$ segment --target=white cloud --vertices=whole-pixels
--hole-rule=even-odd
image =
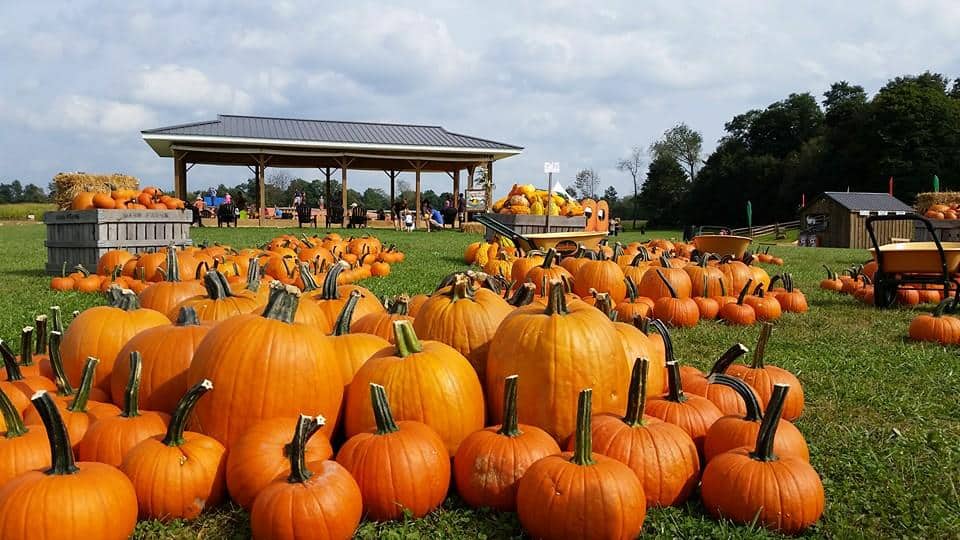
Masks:
[[[169,106],[202,111],[208,114],[215,111],[237,113],[249,111],[254,102],[251,96],[243,90],[235,88],[228,84],[211,80],[205,73],[197,69],[173,64],[166,64],[156,67],[144,67],[137,79],[133,93],[133,98],[152,105]]]
[[[141,129],[156,122],[156,114],[143,105],[94,98],[78,95],[66,95],[57,98],[46,106],[36,109],[13,108],[8,102],[5,107],[0,103],[0,115],[40,131],[70,131],[80,135],[90,132],[113,135],[124,134],[135,137]]]

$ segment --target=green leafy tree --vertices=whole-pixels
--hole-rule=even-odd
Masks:
[[[615,204],[618,200],[618,194],[616,190],[613,186],[608,186],[604,191],[603,195],[603,199],[607,201],[609,205],[610,204]]]
[[[664,132],[663,136],[652,144],[650,148],[650,153],[653,158],[664,157],[674,159],[685,168],[689,179],[693,180],[702,163],[702,147],[703,139],[700,133],[682,122]]]
[[[653,159],[648,168],[646,179],[640,193],[640,202],[642,210],[652,223],[659,225],[679,223],[679,210],[690,186],[686,173],[676,161],[671,156],[662,155]]]
[[[599,184],[600,180],[599,176],[593,168],[588,168],[578,171],[574,180],[573,186],[582,198],[587,198],[596,199],[598,195]]]

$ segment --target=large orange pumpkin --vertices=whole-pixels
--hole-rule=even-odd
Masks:
[[[247,428],[264,419],[297,415],[303,413],[321,414],[332,421],[325,429],[330,430],[336,421],[343,393],[343,380],[338,363],[327,340],[312,327],[293,322],[300,298],[300,291],[293,287],[276,282],[271,285],[272,295],[262,315],[252,314],[238,315],[216,325],[200,343],[188,372],[188,380],[214,379],[222,390],[211,394],[210,398],[198,404],[194,419],[198,430],[217,439],[229,448]]]
[[[414,317],[409,314],[409,307],[410,297],[405,294],[401,294],[391,300],[387,300],[386,311],[382,313],[371,313],[356,320],[350,327],[350,331],[356,333],[365,333],[379,336],[392,344],[396,343],[393,328],[393,322],[400,320],[414,321]]]
[[[84,311],[72,321],[63,336],[61,347],[61,353],[67,376],[75,386],[79,383],[81,372],[88,357],[97,357],[100,361],[95,386],[110,393],[110,377],[118,353],[130,338],[148,328],[171,323],[164,314],[150,309],[141,308],[137,296],[131,291],[113,287],[106,293],[111,305],[91,308]]]
[[[609,318],[593,307],[578,300],[567,301],[562,283],[554,281],[549,290],[549,297],[546,307],[536,303],[517,309],[505,319],[496,332],[489,351],[486,375],[488,398],[491,403],[503,403],[501,380],[516,373],[520,376],[519,418],[521,422],[537,426],[551,434],[557,441],[564,442],[573,433],[576,422],[576,412],[571,406],[580,387],[592,386],[596,392],[594,408],[599,412],[623,414],[626,404],[626,387],[629,373],[627,360],[616,330]],[[502,423],[501,410],[490,410],[493,422]]]
[[[203,281],[207,294],[186,298],[174,307],[167,315],[174,321],[182,308],[189,307],[195,310],[197,317],[200,321],[220,321],[239,314],[251,313],[262,305],[255,293],[247,292],[234,293],[223,274],[216,270],[210,270],[204,274]]]
[[[357,290],[361,295],[353,314],[351,323],[364,316],[371,313],[382,313],[385,309],[374,294],[366,288],[354,285],[342,285],[338,283],[338,279],[342,274],[344,267],[342,263],[331,266],[324,279],[322,287],[318,287],[315,282],[306,286],[305,291],[306,300],[315,303],[328,321],[327,333],[332,331],[333,325],[346,303],[351,291]]]
[[[44,430],[36,426],[28,427],[24,424],[21,413],[5,391],[0,388],[0,414],[2,414],[2,430],[0,430],[0,487],[14,478],[28,471],[48,468],[51,463],[51,457]]]
[[[514,309],[496,293],[488,289],[471,287],[469,278],[463,274],[457,276],[452,285],[435,293],[421,308],[413,323],[413,327],[420,338],[439,341],[450,346],[466,357],[474,368],[480,380],[484,381],[488,350],[499,325]]]
[[[610,259],[601,251],[597,260],[592,260],[583,264],[574,276],[573,285],[573,292],[582,297],[590,296],[590,290],[594,289],[599,292],[608,292],[615,304],[623,301],[627,295],[624,272],[617,263]]]
[[[594,539],[633,539],[640,535],[646,513],[645,494],[641,483],[635,473],[621,462],[592,451],[591,406],[591,389],[581,390],[577,403],[577,418],[574,451],[543,458],[530,466],[520,481],[517,496],[517,511],[521,523],[530,536],[547,540],[575,538]]]
[[[823,486],[819,476],[809,463],[801,458],[775,454],[774,448],[785,395],[789,389],[788,385],[777,384],[758,433],[754,447],[741,447],[714,457],[704,470],[701,491],[704,506],[713,515],[730,519],[735,522],[757,524],[780,533],[790,535],[799,534],[815,523],[821,516],[825,506]]]
[[[374,410],[368,394],[371,383],[383,385],[391,397],[390,406],[397,419],[413,420],[427,424],[439,434],[446,445],[450,456],[454,455],[462,440],[471,433],[484,427],[484,395],[477,375],[466,359],[454,349],[438,341],[420,341],[409,321],[396,321],[396,346],[382,349],[360,367],[348,389],[345,411],[345,426],[347,435],[351,436],[369,430],[376,424]]]
[[[501,511],[515,511],[517,484],[529,466],[541,458],[560,453],[560,448],[550,435],[537,427],[518,423],[517,406],[517,375],[505,378],[504,387],[503,423],[474,432],[463,441],[454,457],[453,468],[458,493],[472,508],[488,507]]]
[[[132,535],[137,521],[137,498],[130,480],[113,466],[92,462],[75,462],[70,438],[61,418],[58,408],[49,394],[43,393],[31,398],[39,412],[47,435],[52,465],[49,469],[26,472],[0,487],[0,538],[49,540],[56,539],[80,540],[101,539],[125,539]]]
[[[764,358],[766,346],[772,331],[773,324],[765,323],[761,327],[761,331],[750,366],[736,364],[729,367],[727,371],[730,375],[738,377],[746,381],[756,392],[761,404],[766,406],[771,398],[775,385],[779,383],[789,385],[792,389],[784,406],[783,417],[788,420],[793,421],[801,417],[804,407],[804,394],[802,386],[798,378],[790,372],[774,365],[767,365]]]
[[[176,306],[181,302],[189,298],[204,294],[204,289],[200,282],[195,280],[187,281],[181,281],[179,258],[173,245],[167,250],[166,263],[166,269],[163,280],[149,286],[139,294],[140,303],[143,307],[157,311],[164,314],[172,314],[171,320],[176,317]]]
[[[710,401],[700,396],[694,395],[687,395],[683,392],[678,363],[672,360],[671,348],[668,341],[667,363],[668,379],[668,393],[663,396],[650,399],[647,403],[647,409],[651,415],[678,426],[690,435],[697,447],[698,454],[702,460],[704,439],[707,432],[714,422],[723,416],[722,412]]]

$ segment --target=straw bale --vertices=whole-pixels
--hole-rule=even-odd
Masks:
[[[56,175],[53,180],[55,188],[53,195],[54,201],[60,209],[66,209],[70,207],[71,202],[76,195],[83,191],[108,193],[118,189],[128,189],[135,190],[139,189],[139,180],[134,177],[118,173],[110,174],[90,174],[82,172],[63,173],[63,172]]]
[[[931,205],[938,204],[948,205],[956,203],[960,203],[960,192],[928,192],[918,194],[914,208],[921,214],[925,212]]]

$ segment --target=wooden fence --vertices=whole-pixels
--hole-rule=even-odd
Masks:
[[[800,220],[793,220],[795,221],[784,222],[761,226],[755,226],[751,228],[744,227],[731,230],[731,234],[739,236],[748,236],[754,238],[778,233],[782,233],[791,230],[800,229]]]

